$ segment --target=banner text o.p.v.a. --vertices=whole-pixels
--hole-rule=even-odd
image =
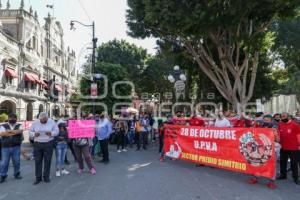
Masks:
[[[164,149],[166,156],[173,158],[202,164],[224,169],[263,177],[272,178],[275,176],[275,163],[276,159],[275,154],[275,147],[274,134],[272,129],[258,128],[215,128],[195,127],[175,125],[165,125],[164,140]]]

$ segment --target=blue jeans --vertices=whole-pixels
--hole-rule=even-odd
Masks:
[[[130,145],[133,145],[135,136],[135,130],[130,130],[128,134],[127,133],[128,140]]]
[[[91,156],[94,157],[95,157],[98,152],[95,152],[95,148],[98,143],[98,138],[96,137],[94,137],[92,141],[93,141],[93,145],[91,149]]]
[[[13,147],[2,147],[2,158],[0,170],[0,176],[3,177],[7,177],[7,174],[9,166],[10,158],[12,158],[12,160],[14,168],[14,176],[18,176],[16,175],[20,174],[20,148],[21,150],[20,146],[17,146]]]
[[[56,169],[62,169],[64,168],[64,164],[65,158],[67,151],[67,143],[62,142],[58,142],[56,146]]]

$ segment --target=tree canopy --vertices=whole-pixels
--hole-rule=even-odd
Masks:
[[[190,56],[197,62],[198,66],[209,78],[223,97],[228,101],[233,104],[236,110],[244,110],[247,102],[252,98],[258,69],[259,59],[260,52],[265,51],[270,48],[270,36],[267,31],[268,28],[275,18],[281,18],[290,17],[296,15],[299,4],[299,0],[259,0],[255,1],[235,0],[206,0],[202,1],[196,0],[128,0],[127,23],[130,29],[129,34],[134,37],[144,38],[151,36],[157,37],[163,40],[167,40],[187,49]]]

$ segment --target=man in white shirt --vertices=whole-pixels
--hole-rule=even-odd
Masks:
[[[44,182],[49,183],[50,181],[50,175],[51,163],[53,151],[54,144],[53,143],[54,137],[58,135],[58,127],[55,121],[51,119],[49,119],[47,114],[45,113],[40,113],[39,118],[39,119],[33,122],[31,127],[30,130],[30,137],[34,137],[34,145],[35,167],[35,172],[36,180],[33,185],[35,185],[39,184],[42,180],[42,176],[44,181]],[[44,164],[44,171],[42,168]]]
[[[215,127],[220,127],[224,128],[228,127],[232,127],[230,122],[223,114],[223,112],[218,112],[218,115],[215,122]]]

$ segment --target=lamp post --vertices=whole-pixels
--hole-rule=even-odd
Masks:
[[[173,82],[176,96],[176,101],[178,100],[181,95],[183,95],[183,99],[185,96],[184,94],[185,90],[186,74],[185,76],[183,69],[182,71],[178,65],[177,65],[175,66],[174,66],[173,70],[168,77],[168,79],[172,84]]]
[[[98,39],[95,36],[95,25],[94,20],[91,25],[84,24],[80,22],[75,20],[71,20],[70,25],[70,30],[74,30],[76,29],[74,25],[77,23],[83,26],[87,27],[91,27],[92,29],[92,41],[93,45],[92,50],[93,48],[92,57],[92,63],[91,74],[93,75],[92,79],[91,90],[93,85],[94,87],[96,84],[96,80],[95,80],[98,76],[97,74],[97,77],[94,77],[95,70],[96,60],[96,53],[97,43]],[[95,115],[95,104],[93,104],[93,115]],[[97,94],[95,92],[94,95],[92,93],[91,96],[97,96]],[[94,98],[93,101],[95,101]]]

